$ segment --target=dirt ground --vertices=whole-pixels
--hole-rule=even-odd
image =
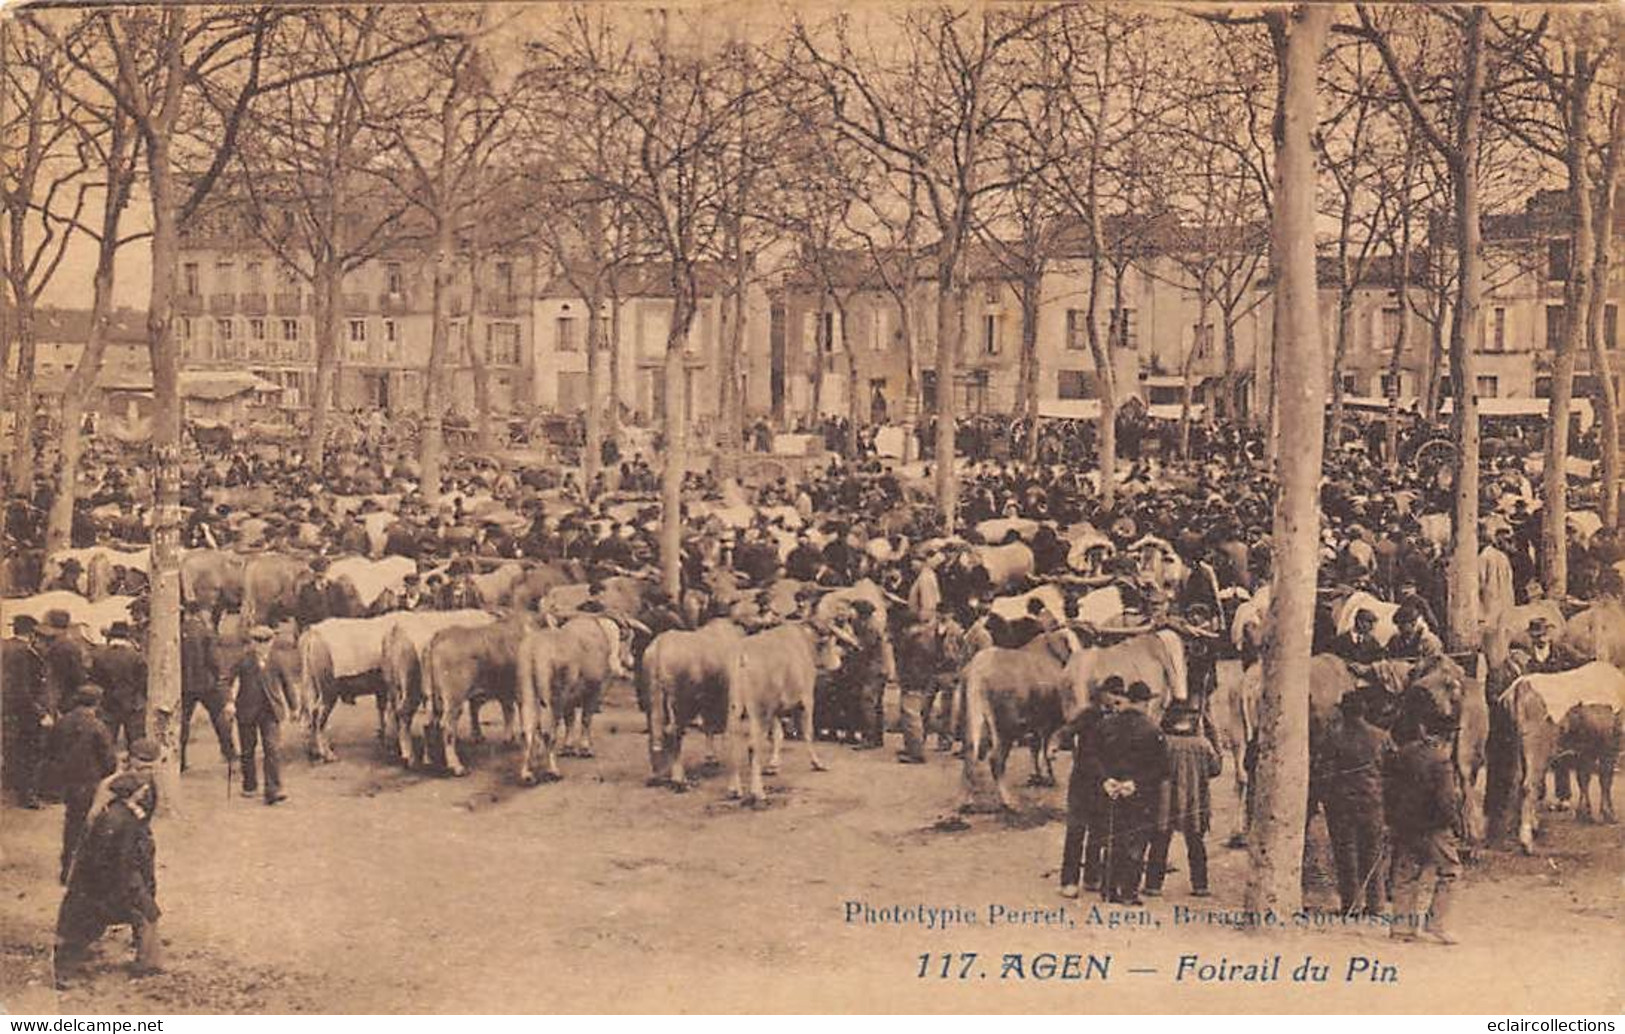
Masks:
[[[939,754],[926,766],[898,766],[892,753],[824,746],[830,772],[810,772],[804,744],[790,743],[765,807],[746,808],[724,799],[725,775],[709,769],[686,795],[648,786],[642,717],[622,698],[599,717],[596,760],[564,759],[565,781],[525,790],[514,783],[514,754],[494,744],[473,750],[471,776],[461,779],[405,772],[377,760],[371,701],[340,709],[333,720],[339,763],[314,767],[297,748],[286,779],[292,800],[274,809],[225,791],[223,763],[206,755],[183,779],[183,813],[156,826],[168,971],[136,981],[125,974],[129,933],[109,933],[90,978],[64,993],[52,989],[49,943],[60,892],[54,872],[62,809],[0,811],[0,1010],[18,1013],[785,1011],[1344,1012],[1603,1013],[1625,1005],[1625,832],[1553,815],[1537,858],[1497,851],[1468,871],[1455,923],[1462,945],[1396,945],[1374,928],[1242,931],[1219,925],[1175,925],[1174,906],[1239,910],[1247,856],[1221,846],[1232,817],[1227,774],[1214,784],[1213,898],[1190,899],[1182,871],[1147,908],[1152,927],[1092,923],[1090,898],[1066,903],[1057,894],[1064,789],[1025,790],[1018,815],[974,814],[960,830],[938,826],[955,804],[959,764]],[[980,914],[981,924],[946,931],[845,922],[848,900],[879,906],[958,906]],[[1241,964],[1281,955],[1278,982],[1176,980],[1180,955]],[[1106,979],[1040,979],[1043,952],[1112,956]],[[989,908],[1051,910],[1067,904],[1070,926],[986,925]],[[1334,908],[1317,822],[1310,906]],[[1350,957],[1395,966],[1395,981],[1344,980]],[[1294,983],[1289,973],[1308,955],[1331,968],[1326,982]],[[692,765],[704,754],[702,736],[684,744]],[[954,954],[949,980],[939,978],[941,953]],[[1021,955],[1021,978],[1005,965],[1005,954]]]

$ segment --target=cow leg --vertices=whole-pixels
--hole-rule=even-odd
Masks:
[[[1578,788],[1576,810],[1576,818],[1581,822],[1590,824],[1594,822],[1590,793],[1590,788],[1593,766],[1592,758],[1588,754],[1583,756],[1577,754],[1573,766]]]
[[[407,698],[396,703],[394,720],[397,739],[398,757],[402,764],[409,769],[414,766],[414,746],[413,727],[416,709],[414,701]]]
[[[1008,756],[1014,744],[1007,738],[994,749],[990,758],[990,764],[1001,806],[1008,811],[1016,811],[1016,801],[1007,784]]]
[[[810,691],[804,695],[803,700],[802,716],[806,726],[803,738],[807,746],[810,765],[814,771],[827,771],[827,768],[818,755],[816,744],[816,737],[812,732],[816,728],[815,717],[815,711],[816,705],[814,693]],[[782,740],[782,728],[779,734]],[[774,759],[777,760],[777,752]]]
[[[518,737],[515,725],[516,715],[516,709],[513,701],[502,698],[499,702],[503,717],[505,741],[510,747],[518,742]]]
[[[751,716],[747,713],[735,713],[731,711],[725,735],[728,748],[729,780],[728,797],[738,799],[744,797],[741,777],[741,769],[750,735]]]
[[[556,747],[557,753],[564,757],[574,757],[575,753],[570,741],[568,730],[568,721],[564,712],[555,712],[551,725],[551,737]]]
[[[706,744],[703,765],[709,766],[717,764],[719,759],[715,746],[715,741],[717,733],[707,726],[703,730]],[[680,740],[681,734],[680,730],[677,734]]]
[[[767,737],[771,745],[771,753],[767,764],[762,767],[763,774],[767,776],[776,776],[780,769],[782,761],[782,746],[784,738],[784,724],[782,718],[776,716],[767,726]]]
[[[1247,846],[1247,840],[1249,813],[1248,804],[1248,784],[1243,745],[1230,744],[1233,777],[1232,782],[1236,805],[1233,832],[1227,843],[1230,848],[1242,848]]]
[[[438,719],[439,733],[447,770],[451,775],[459,777],[467,775],[467,770],[457,754],[456,746],[457,738],[457,726],[461,718],[461,704],[457,703],[448,708],[446,714]],[[473,708],[471,704],[471,717]]]
[[[762,768],[763,739],[767,732],[764,728],[768,716],[758,714],[752,716],[748,724],[748,744],[750,767],[748,800],[756,802],[765,802],[766,798]],[[776,717],[771,719],[776,724]]]
[[[468,702],[470,725],[471,732],[470,739],[472,743],[479,744],[484,743],[484,736],[480,721],[479,712],[483,702],[483,698],[472,698]]]
[[[1611,754],[1606,753],[1599,759],[1597,767],[1601,820],[1604,824],[1615,824],[1617,820],[1613,804],[1613,781],[1616,765],[1615,757]]]
[[[387,694],[380,688],[375,693],[375,703],[377,715],[377,738],[380,745],[387,744],[388,740],[386,721],[388,707]]]
[[[578,712],[580,727],[580,738],[578,748],[578,757],[585,758],[594,758],[595,754],[591,739],[591,728],[592,720],[598,706],[598,699],[596,693],[590,693]]]
[[[1031,787],[1040,787],[1045,785],[1043,770],[1043,746],[1041,738],[1035,733],[1029,744],[1029,749],[1032,761],[1032,772],[1026,784]]]
[[[313,758],[325,762],[336,761],[336,755],[326,737],[325,731],[328,720],[337,702],[337,695],[324,689],[317,704],[313,709],[311,750]]]

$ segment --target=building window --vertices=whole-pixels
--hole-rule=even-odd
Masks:
[[[219,341],[224,342],[229,342],[234,340],[234,320],[230,318],[222,318],[216,320],[216,336]]]
[[[218,261],[215,265],[214,273],[215,287],[216,292],[224,294],[231,293],[234,289],[235,268],[233,263],[229,261]]]
[[[515,297],[515,288],[513,264],[507,261],[495,263],[496,291],[502,299],[512,301]]]
[[[1340,382],[1343,395],[1348,396],[1357,394],[1356,374],[1350,373],[1342,373],[1340,376]]]
[[[301,278],[297,270],[293,266],[286,264],[280,264],[278,268],[279,287],[285,293],[297,292],[300,286]]]
[[[1492,329],[1487,351],[1498,353],[1506,352],[1506,331],[1507,315],[1505,307],[1496,307],[1492,314]]]
[[[506,322],[494,322],[487,325],[485,348],[485,357],[487,365],[500,366],[518,366],[520,359],[520,329],[518,323]]]
[[[299,321],[295,318],[283,318],[281,321],[281,339],[285,342],[297,342],[300,336],[299,331]]]
[[[200,294],[199,264],[195,262],[188,262],[183,265],[183,287],[185,296],[195,297]]]
[[[365,343],[367,339],[367,329],[365,319],[349,319],[348,324],[348,340],[352,343]]]
[[[1057,397],[1062,400],[1079,400],[1091,397],[1089,389],[1089,376],[1085,371],[1061,369],[1057,371]]]
[[[245,264],[244,288],[247,293],[263,293],[263,263],[258,261],[252,261]]]
[[[252,340],[259,341],[263,341],[266,336],[266,327],[264,318],[252,318],[248,320],[249,336]]]
[[[1618,306],[1612,302],[1605,305],[1603,334],[1605,347],[1610,350],[1618,350]]]
[[[1570,274],[1570,247],[1567,239],[1556,239],[1547,241],[1547,255],[1548,281],[1566,281]]]
[[[386,263],[385,272],[387,293],[393,296],[398,296],[404,293],[402,265],[397,262]]]
[[[1066,314],[1065,347],[1069,350],[1080,351],[1088,348],[1087,333],[1087,310],[1067,309]]]
[[[1562,345],[1566,330],[1566,318],[1565,307],[1561,305],[1547,305],[1546,310],[1546,348],[1555,350]]]
[[[1136,335],[1135,309],[1125,307],[1120,309],[1114,308],[1110,310],[1109,329],[1109,340],[1115,347],[1126,348],[1134,348],[1137,342]]]
[[[820,350],[824,354],[828,355],[834,352],[834,313],[822,312],[817,315],[817,338]]]
[[[399,358],[399,330],[397,320],[387,318],[382,321],[382,337],[384,344],[384,359],[388,362],[396,362]]]
[[[1400,394],[1401,384],[1401,376],[1393,373],[1383,373],[1381,377],[1381,389],[1384,398],[1395,398]]]
[[[559,352],[574,352],[580,350],[576,334],[576,322],[573,316],[559,316],[556,321],[555,350]]]
[[[1498,389],[1499,377],[1492,375],[1481,375],[1476,378],[1476,396],[1483,398],[1494,398],[1498,396]]]
[[[179,336],[182,341],[191,341],[194,336],[193,321],[188,317],[182,316],[177,319],[177,324]]]
[[[1195,358],[1199,360],[1211,358],[1214,334],[1213,324],[1199,324],[1193,326],[1193,350]]]
[[[983,319],[983,351],[989,355],[996,355],[1000,352],[999,321],[997,314],[984,314]]]

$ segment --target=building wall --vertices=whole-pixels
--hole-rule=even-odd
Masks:
[[[184,248],[176,309],[184,363],[190,368],[247,369],[284,387],[284,406],[297,409],[309,408],[316,385],[316,308],[313,288],[256,244],[213,241]],[[420,411],[432,338],[433,279],[430,264],[420,257],[388,255],[366,261],[345,276],[337,348],[341,371],[335,385],[335,405],[348,411],[381,408],[393,413]],[[535,260],[526,256],[501,256],[484,262],[480,312],[469,313],[470,283],[466,268],[460,268],[447,299],[452,334],[448,354],[453,370],[447,392],[450,410],[472,416],[475,408],[470,344],[481,349],[491,372],[491,407],[502,412],[526,403],[535,348],[530,299],[535,291]]]

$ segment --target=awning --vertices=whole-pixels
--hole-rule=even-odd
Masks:
[[[1152,419],[1167,420],[1181,420],[1183,408],[1182,404],[1152,404],[1147,407],[1148,414]],[[1200,403],[1192,403],[1189,408],[1190,416],[1193,420],[1201,419],[1205,411],[1205,405]]]
[[[1345,396],[1343,402],[1344,408],[1363,411],[1386,413],[1390,407],[1390,400],[1384,397],[1362,396]],[[1416,411],[1419,400],[1416,396],[1402,396],[1397,400],[1399,411],[1409,413]]]
[[[1149,388],[1183,388],[1185,381],[1184,377],[1177,375],[1148,375],[1142,378],[1142,385]],[[1190,380],[1191,386],[1193,391],[1209,380],[1217,379],[1209,375],[1193,374]]]
[[[1092,420],[1098,419],[1101,412],[1101,403],[1099,399],[1051,399],[1039,401],[1039,414],[1040,418]]]
[[[1488,418],[1544,418],[1549,414],[1550,402],[1544,398],[1479,398],[1477,403],[1480,420]],[[1571,399],[1570,408],[1571,415],[1578,415],[1581,432],[1588,430],[1594,422],[1595,414],[1590,399],[1578,398]],[[1453,412],[1453,398],[1445,398],[1439,412],[1446,414]]]

